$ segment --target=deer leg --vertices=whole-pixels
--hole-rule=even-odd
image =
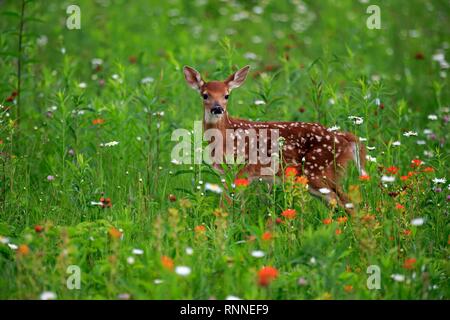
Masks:
[[[317,197],[325,201],[328,206],[333,206],[333,202],[341,207],[345,208],[345,207],[340,198],[335,192],[334,188],[330,187],[329,183],[326,183],[325,181],[314,176],[315,177],[308,177],[309,183],[308,181],[308,186],[309,186],[308,190],[312,195]]]

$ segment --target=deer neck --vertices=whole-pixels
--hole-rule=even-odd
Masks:
[[[227,112],[226,110],[221,119],[220,119],[216,122],[212,123],[208,122],[205,121],[205,116],[207,115],[204,115],[203,122],[203,127],[204,131],[208,130],[209,129],[217,129],[221,131],[224,137],[226,129],[232,128],[232,118],[229,117]]]

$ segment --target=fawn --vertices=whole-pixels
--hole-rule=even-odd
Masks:
[[[352,212],[353,205],[338,183],[339,178],[350,160],[355,161],[360,175],[365,175],[364,165],[365,159],[365,147],[352,133],[332,131],[317,123],[291,122],[258,122],[228,117],[227,102],[231,91],[243,84],[249,71],[249,66],[244,67],[231,75],[223,81],[215,81],[205,82],[198,71],[186,65],[183,70],[187,83],[200,94],[203,100],[204,111],[203,126],[204,130],[211,129],[218,129],[224,138],[223,144],[227,144],[225,131],[229,129],[255,130],[256,134],[260,135],[260,130],[275,129],[284,140],[282,151],[282,160],[284,165],[293,167],[301,174],[305,175],[308,179],[308,189],[311,194],[321,198],[329,204],[336,203],[348,212]],[[238,176],[247,175],[250,181],[261,178],[261,164],[246,164]],[[246,154],[246,160],[249,152],[249,143],[245,142]],[[279,170],[275,170],[278,176],[283,173]],[[271,144],[270,138],[266,138]]]

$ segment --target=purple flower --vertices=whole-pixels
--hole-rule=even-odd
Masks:
[[[52,181],[56,178],[52,175],[48,175],[47,178],[48,181]]]
[[[447,196],[447,202],[450,202],[450,194],[448,195]]]
[[[443,192],[442,191],[442,189],[438,187],[433,189],[435,190],[434,191],[437,193]]]

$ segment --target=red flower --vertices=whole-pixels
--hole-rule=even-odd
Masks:
[[[323,219],[323,224],[328,225],[332,223],[332,218],[325,218],[327,219]]]
[[[430,172],[434,172],[434,169],[431,167],[425,167],[423,170],[423,172],[430,173]]]
[[[400,204],[396,204],[395,208],[399,210],[403,210],[406,208],[404,206]]]
[[[347,222],[348,218],[345,216],[341,216],[343,217],[339,217],[337,218],[337,222],[341,224]]]
[[[388,170],[386,171],[392,174],[396,174],[397,173],[399,169],[397,167],[393,166],[392,166],[390,167],[389,167],[385,170]]]
[[[166,256],[162,256],[161,259],[161,263],[164,268],[170,271],[172,271],[174,267],[174,263],[172,259],[171,258]]]
[[[282,219],[278,217],[278,219],[277,217],[275,221],[277,224],[281,224],[282,223]]]
[[[407,181],[409,177],[407,176],[402,176],[399,178],[403,181]]]
[[[359,178],[360,181],[368,181],[370,180],[370,176],[368,175],[361,175]]]
[[[283,211],[281,215],[286,218],[289,219],[294,219],[296,216],[296,210],[294,209],[285,209],[287,210]]]
[[[34,228],[35,232],[39,233],[43,231],[44,229],[44,227],[40,225],[36,225]]]
[[[199,225],[194,228],[194,229],[196,233],[202,233],[206,231],[206,229],[204,225]]]
[[[335,232],[336,235],[338,235],[342,234],[342,230],[340,229],[336,229]]]
[[[293,177],[297,175],[298,173],[297,169],[294,167],[288,167],[285,169],[285,173],[286,177]]]
[[[236,187],[247,187],[249,184],[249,180],[244,178],[239,178],[235,179],[234,183]]]
[[[103,208],[111,208],[112,206],[111,200],[112,199],[108,198],[101,197],[100,200],[102,209]]]
[[[273,280],[277,278],[278,274],[278,270],[275,268],[269,266],[267,267],[262,267],[258,272],[258,281],[259,285],[264,286],[268,286]]]
[[[308,183],[308,178],[304,176],[300,176],[296,177],[296,183],[298,183],[306,186]]]
[[[415,159],[411,161],[411,167],[413,168],[418,167],[423,163],[422,161],[418,159]]]
[[[408,269],[413,269],[415,267],[416,259],[414,258],[408,258],[410,259],[406,259],[404,263],[403,268]]]
[[[271,233],[267,231],[268,232],[265,232],[263,233],[261,238],[263,239],[261,240],[268,241],[272,239],[272,235]]]
[[[404,235],[407,236],[411,235],[412,231],[408,229],[405,229],[403,232]]]
[[[95,125],[100,125],[105,123],[105,120],[100,118],[99,118],[92,120],[92,124]]]

